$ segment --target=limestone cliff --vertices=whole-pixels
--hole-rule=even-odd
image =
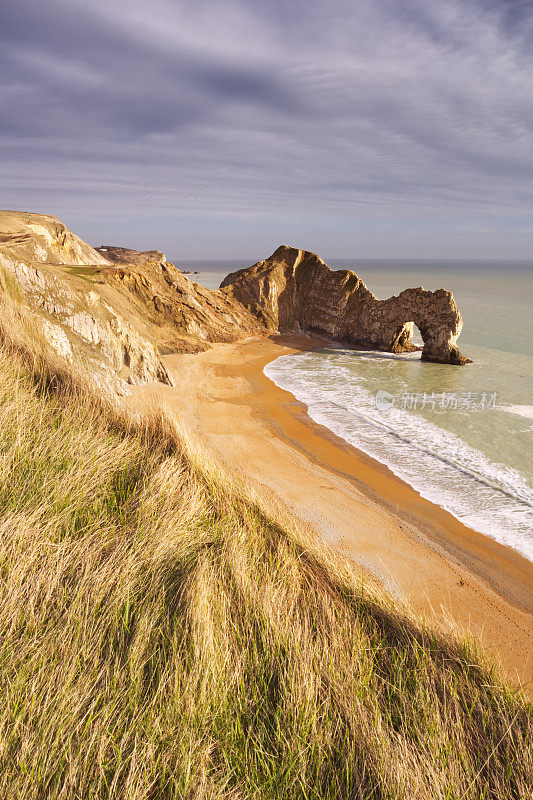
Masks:
[[[0,211],[0,249],[4,256],[18,261],[57,265],[88,266],[108,265],[108,260],[72,232],[58,219],[50,215],[25,212]]]
[[[128,385],[156,381],[171,382],[159,354],[172,351],[194,352],[208,348],[211,342],[229,342],[279,331],[299,331],[322,335],[353,347],[401,352],[415,348],[411,341],[414,323],[419,327],[424,343],[422,359],[460,365],[466,362],[455,344],[463,323],[451,292],[409,289],[387,300],[378,301],[353,271],[332,271],[316,254],[281,246],[269,259],[228,276],[223,282],[221,290],[211,291],[190,280],[157,250],[141,252],[109,245],[95,250],[70,231],[56,217],[22,212],[4,211],[0,213],[0,305],[3,290],[27,307],[51,347],[64,358],[87,365],[97,384],[124,393]]]
[[[156,380],[169,383],[170,378],[160,358],[160,352],[171,350],[195,352],[207,348],[211,341],[231,341],[253,335],[260,335],[266,331],[253,315],[239,303],[221,292],[207,290],[186,278],[158,251],[143,253],[122,248],[110,248],[109,260],[72,233],[54,216],[0,210],[0,307],[2,303],[1,286],[29,310],[51,347],[67,360],[86,365],[99,386],[123,393],[128,391],[127,384],[138,384]]]
[[[456,341],[462,329],[462,319],[452,294],[443,289],[432,292],[421,288],[407,289],[398,295],[385,300],[378,300],[355,273],[349,270],[333,271],[316,254],[281,245],[268,259],[259,262],[253,266],[228,275],[221,284],[221,289],[229,296],[241,302],[272,331],[284,331],[293,330],[322,335],[355,348],[400,352],[416,349],[412,344],[413,324],[419,328],[424,343],[422,360],[461,365],[470,362],[457,350]]]
[[[122,264],[100,270],[99,280],[105,283],[104,293],[113,293],[114,303],[118,302],[118,295],[146,332],[147,336],[161,347],[182,352],[196,352],[209,346],[209,342],[232,342],[243,338],[265,334],[266,330],[257,318],[239,302],[222,292],[207,289],[189,279],[172,264],[164,259],[131,265]]]

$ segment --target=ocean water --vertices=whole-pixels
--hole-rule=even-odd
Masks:
[[[511,547],[533,561],[533,262],[400,262],[352,261],[329,263],[335,268],[352,267],[378,298],[386,298],[412,285],[434,290],[442,287],[452,290],[465,322],[458,346],[475,363],[462,367],[421,362],[419,353],[401,355],[351,350],[333,345],[279,358],[265,367],[265,375],[306,405],[311,418],[384,464],[426,498],[442,506],[467,525]],[[223,275],[248,264],[232,262],[203,263],[197,281],[216,289]]]
[[[190,261],[184,262],[179,260],[175,260],[169,257],[170,261],[181,270],[186,270],[191,272],[198,271],[200,274],[189,274],[187,277],[207,288],[212,289],[218,289],[223,278],[228,274],[243,268],[249,267],[254,261],[226,261],[222,260],[218,261]]]

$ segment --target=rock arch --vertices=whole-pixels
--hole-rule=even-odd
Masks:
[[[267,259],[251,267],[228,275],[221,285],[222,290],[242,303],[271,330],[281,331],[294,330],[322,335],[355,348],[402,352],[418,349],[412,344],[413,323],[419,328],[424,344],[421,359],[435,362],[462,365],[470,361],[461,354],[455,343],[462,329],[462,319],[451,292],[441,289],[433,292],[420,288],[406,289],[396,296],[379,301],[355,273],[349,270],[333,271],[316,254],[282,245]]]

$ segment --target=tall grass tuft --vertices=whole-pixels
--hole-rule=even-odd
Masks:
[[[74,376],[44,355],[32,358],[27,328],[8,332],[3,317],[0,358],[0,797],[12,800],[36,798],[143,799],[346,798],[494,799],[531,798],[533,783],[533,709],[518,693],[499,681],[464,641],[431,630],[383,596],[364,588],[351,568],[314,540],[268,516],[260,507],[188,454],[179,436],[164,419],[136,424],[110,409]]]

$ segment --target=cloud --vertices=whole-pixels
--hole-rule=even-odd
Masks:
[[[530,5],[520,0],[446,0],[434,5],[422,0],[332,0],[327,4],[314,0],[194,0],[126,0],[82,2],[78,0],[20,0],[4,9],[0,38],[2,183],[6,206],[24,208],[91,208],[93,217],[121,206],[124,213],[149,205],[151,215],[203,214],[208,226],[213,215],[248,220],[252,213],[268,222],[284,214],[297,216],[313,230],[327,219],[417,220],[423,237],[424,225],[443,219],[464,223],[465,219],[518,220],[521,226],[532,207],[533,97],[533,16]]]

